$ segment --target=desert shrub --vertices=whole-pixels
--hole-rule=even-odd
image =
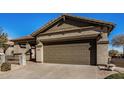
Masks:
[[[113,74],[106,77],[105,79],[124,79],[124,73],[115,73],[117,74]]]
[[[2,63],[1,67],[1,71],[7,71],[11,70],[11,64],[9,63]]]

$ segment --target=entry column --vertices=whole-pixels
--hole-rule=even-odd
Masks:
[[[100,39],[97,43],[97,64],[108,64],[108,45],[109,41],[108,40],[107,33],[101,33],[102,39]]]
[[[43,44],[44,43],[40,42],[36,45],[36,62],[44,63],[43,62]]]
[[[32,57],[31,46],[28,41],[26,44],[26,51],[25,49],[26,56],[26,60],[32,60]]]

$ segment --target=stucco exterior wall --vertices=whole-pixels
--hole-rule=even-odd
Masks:
[[[38,42],[39,40],[44,41],[48,41],[54,39],[52,40],[56,39],[63,40],[64,39],[68,39],[69,41],[69,39],[73,40],[75,38],[81,38],[85,37],[85,38],[91,35],[96,35],[100,33],[100,32],[95,31],[93,30],[90,30],[86,31],[77,31],[66,33],[60,33],[49,35],[38,36],[37,38]]]
[[[6,51],[5,55],[6,54],[7,55],[12,55],[12,52],[14,52],[14,47],[9,47]]]
[[[92,26],[92,25],[86,22],[75,21],[67,19],[69,20],[65,21],[67,20],[63,21],[60,21],[58,22],[48,29],[46,29],[48,30],[43,33],[56,32],[60,32],[60,30],[64,30],[64,31],[70,28],[78,28],[83,27]]]
[[[43,59],[43,45],[40,41],[38,45],[36,45],[36,62],[41,62],[42,64],[44,60]]]
[[[108,44],[98,44],[97,47],[97,64],[108,64]]]
[[[108,64],[108,42],[107,44],[108,38],[107,33],[102,33],[102,37],[97,43],[97,64]]]
[[[19,48],[21,47],[17,44],[15,45],[14,46],[14,53],[24,53],[26,50],[26,48]]]
[[[4,51],[1,47],[0,49],[0,53],[3,53]]]

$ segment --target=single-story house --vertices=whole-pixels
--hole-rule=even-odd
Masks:
[[[55,63],[74,64],[92,65],[103,64],[107,64],[108,62],[108,43],[109,45],[108,37],[110,33],[113,29],[115,26],[116,25],[110,22],[107,22],[99,20],[86,18],[74,16],[66,14],[64,14],[59,17],[51,21],[44,26],[39,29],[31,34],[31,35],[12,40],[15,44],[15,53],[20,51],[21,52],[25,52],[25,54],[28,50],[32,51],[33,48],[34,52],[30,52],[30,59],[32,59],[32,54],[34,54],[34,58],[36,62],[47,63]]]

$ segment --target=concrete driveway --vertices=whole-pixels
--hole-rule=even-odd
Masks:
[[[18,69],[0,74],[0,78],[3,79],[90,79],[103,78],[109,75],[110,74],[114,73],[116,72],[108,71],[100,71],[97,67],[97,66],[82,65],[78,65],[64,64],[55,64],[45,63],[43,64],[39,63],[27,62],[29,63],[25,66],[21,67]]]

